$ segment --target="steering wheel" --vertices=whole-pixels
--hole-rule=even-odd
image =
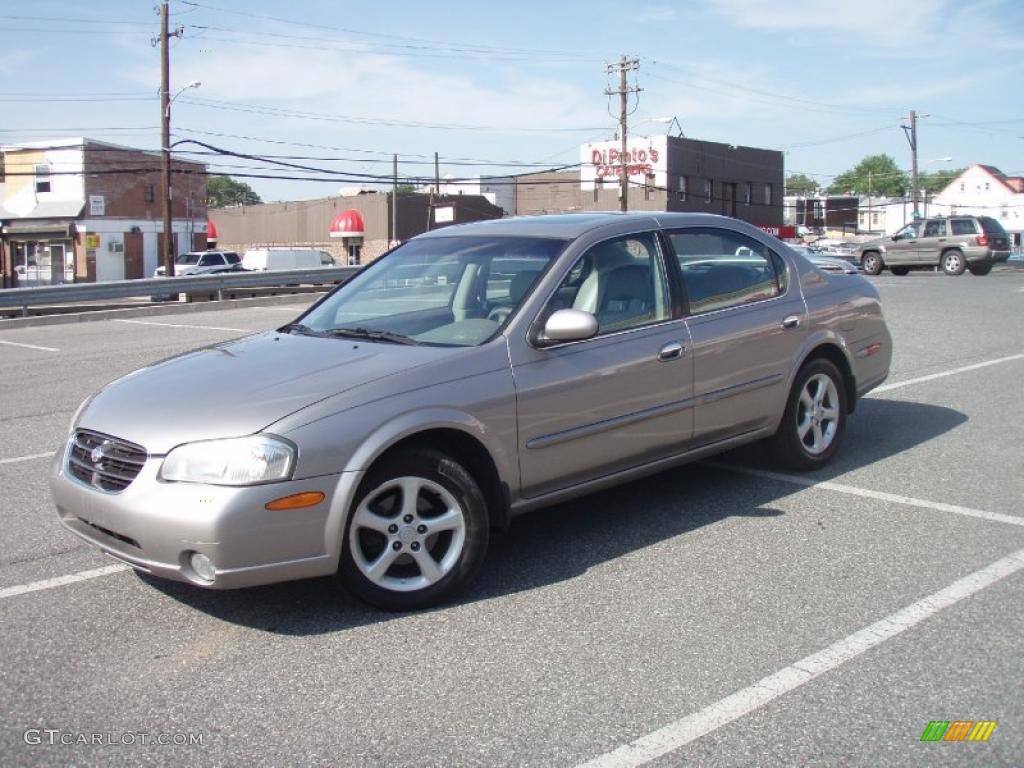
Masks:
[[[497,307],[492,309],[487,316],[487,320],[494,322],[500,325],[502,323],[507,319],[511,312],[511,307]]]

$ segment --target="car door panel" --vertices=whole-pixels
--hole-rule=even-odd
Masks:
[[[668,323],[547,349],[531,349],[513,364],[518,406],[522,494],[527,499],[686,450],[693,430],[693,367],[687,326],[682,319]],[[659,357],[662,350],[674,344],[682,345],[682,353],[665,361]]]
[[[806,334],[807,313],[794,268],[780,255],[759,240],[726,228],[697,227],[669,232],[669,240],[676,253],[691,315],[686,319],[691,338],[694,372],[694,447],[705,445],[768,427],[776,421],[785,396],[792,361]]]

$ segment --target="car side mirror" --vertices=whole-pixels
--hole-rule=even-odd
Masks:
[[[586,340],[597,334],[599,325],[595,316],[588,312],[572,309],[561,309],[552,313],[546,322],[543,331],[538,341],[541,346],[549,346],[556,343]]]

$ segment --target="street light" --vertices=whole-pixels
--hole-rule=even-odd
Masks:
[[[170,116],[170,108],[173,101],[185,91],[191,89],[199,88],[201,86],[201,82],[197,80],[194,80],[176,92],[169,100],[166,109],[165,118],[169,120]]]
[[[165,44],[163,51],[161,98],[165,99],[162,117],[161,158],[161,175],[162,197],[163,241],[161,259],[164,264],[166,277],[174,277],[174,255],[171,202],[172,190],[170,160],[170,115],[172,102],[186,90],[197,88],[201,85],[200,81],[194,80],[179,90],[169,100],[167,53]],[[163,7],[166,22],[166,2]]]

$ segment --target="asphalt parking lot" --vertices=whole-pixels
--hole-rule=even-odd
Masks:
[[[1024,737],[1024,273],[1007,271],[982,278],[918,274],[876,277],[896,347],[890,380],[858,405],[838,460],[826,470],[800,477],[778,471],[757,450],[746,450],[528,515],[495,538],[481,576],[455,605],[416,614],[386,614],[368,608],[321,580],[230,592],[212,592],[143,578],[105,558],[60,529],[48,495],[48,457],[63,442],[70,417],[82,399],[115,376],[181,351],[285,323],[292,311],[280,306],[0,330],[0,512],[6,528],[0,547],[0,764],[12,765],[345,765],[374,766],[779,765],[1022,765]],[[921,742],[922,732],[933,721],[998,721],[987,742]],[[193,393],[183,392],[167,409],[188,408]]]

